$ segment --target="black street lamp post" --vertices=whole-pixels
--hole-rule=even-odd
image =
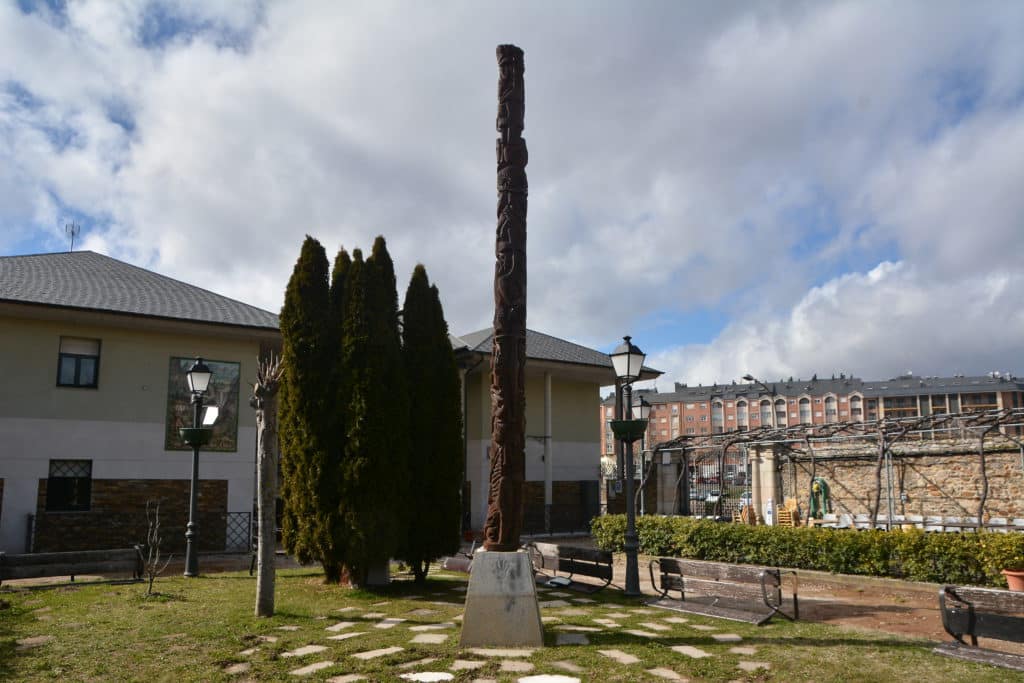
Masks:
[[[623,386],[624,398],[622,402],[625,415],[611,422],[611,427],[616,437],[620,439],[624,453],[624,466],[626,511],[627,523],[624,542],[626,562],[625,596],[640,596],[638,561],[638,538],[636,530],[634,484],[633,443],[642,438],[646,430],[647,419],[633,419],[632,410],[632,383],[639,378],[645,355],[641,350],[632,344],[630,336],[625,336],[623,343],[610,354],[614,369]]]
[[[197,510],[199,449],[209,441],[212,430],[202,426],[203,398],[208,388],[213,372],[203,362],[202,358],[198,358],[186,374],[191,394],[191,403],[193,407],[193,427],[179,429],[179,434],[185,442],[192,447],[193,451],[189,505],[189,517],[186,533],[186,554],[184,575],[190,577],[198,576],[197,538]]]

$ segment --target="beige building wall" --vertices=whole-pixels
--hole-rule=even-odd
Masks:
[[[526,481],[545,481],[545,442],[550,436],[551,477],[553,481],[597,481],[599,476],[600,427],[592,417],[600,403],[599,382],[574,379],[571,370],[563,369],[561,376],[557,366],[550,364],[544,368],[528,368],[526,387]],[[467,478],[471,483],[470,515],[472,528],[481,529],[485,521],[487,498],[487,485],[490,469],[489,453],[490,441],[490,387],[489,358],[467,377]],[[551,435],[545,434],[545,371],[551,373]]]
[[[0,477],[5,481],[0,518],[0,550],[23,552],[28,515],[35,513],[40,479],[47,479],[50,459],[85,459],[93,461],[92,479],[189,479],[191,467],[191,452],[164,450],[165,425],[170,357],[196,357],[240,363],[239,427],[236,453],[200,453],[200,478],[228,480],[228,512],[249,512],[252,504],[255,437],[254,413],[246,404],[249,383],[254,379],[260,340],[256,331],[248,339],[236,332],[226,339],[221,326],[181,324],[182,332],[167,331],[174,324],[122,317],[115,325],[82,322],[83,312],[74,312],[75,322],[0,317],[0,372],[6,388],[0,395]],[[57,369],[61,335],[101,340],[97,388],[57,387]]]

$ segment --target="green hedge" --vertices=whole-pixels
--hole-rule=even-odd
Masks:
[[[818,528],[751,526],[679,517],[641,516],[636,520],[641,552],[650,555],[685,557],[726,562],[758,564],[850,574],[897,577],[917,581],[1006,587],[1006,579],[999,573],[1002,568],[1024,566],[1024,533],[925,533],[919,529],[886,531],[880,530],[855,531]],[[625,515],[607,515],[592,520],[592,535],[597,547],[622,552],[625,529]]]

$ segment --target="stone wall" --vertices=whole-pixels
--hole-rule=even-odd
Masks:
[[[189,480],[128,480],[92,479],[91,510],[79,512],[46,512],[47,479],[40,479],[35,524],[33,552],[46,552],[122,548],[145,543],[147,535],[146,501],[160,501],[160,527],[163,553],[184,553],[190,484]],[[200,551],[223,551],[225,547],[228,481],[224,480],[200,480],[198,499],[198,547]]]
[[[897,514],[933,516],[977,516],[981,485],[977,439],[957,441],[920,441],[897,444],[893,449],[894,508]],[[834,513],[867,514],[874,499],[877,445],[815,448],[815,473],[828,482]],[[986,465],[989,488],[985,511],[991,518],[1024,518],[1024,465],[1020,451],[1014,443],[998,438],[986,442]],[[788,497],[792,495],[794,473],[799,502],[806,508],[812,467],[802,451],[800,461],[782,465],[783,487]],[[882,493],[878,512],[886,513],[886,474],[883,466],[881,479]],[[899,501],[900,490],[905,492],[907,501]]]

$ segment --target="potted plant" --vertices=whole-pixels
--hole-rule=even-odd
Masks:
[[[1024,543],[1020,543],[1013,551],[1004,563],[1004,567],[1000,572],[1006,579],[1009,590],[1024,592]]]
[[[1015,567],[1004,568],[1001,572],[1006,578],[1009,590],[1014,591],[1019,591],[1024,592],[1024,561],[1021,564]]]

